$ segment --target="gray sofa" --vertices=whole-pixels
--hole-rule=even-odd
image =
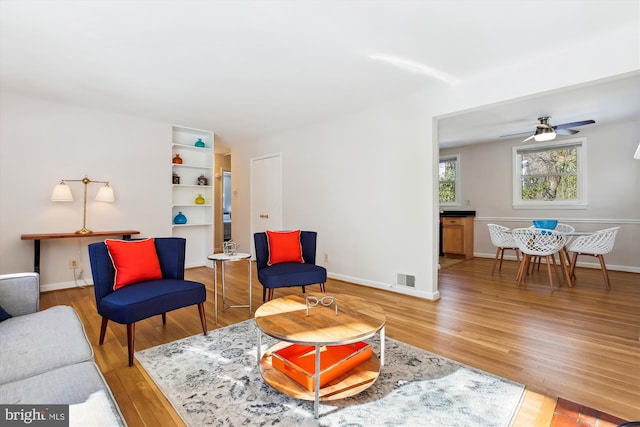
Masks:
[[[94,353],[77,313],[70,306],[55,306],[39,312],[39,277],[37,273],[0,275],[0,307],[12,317],[0,322],[0,404],[36,405],[51,404],[69,404],[69,425],[90,426],[126,426],[125,421],[112,394],[93,357]]]

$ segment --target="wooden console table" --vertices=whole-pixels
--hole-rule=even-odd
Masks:
[[[94,237],[108,236],[121,235],[123,239],[130,239],[132,235],[141,233],[136,230],[120,230],[116,231],[97,231],[87,234],[65,233],[30,234],[25,234],[21,235],[21,240],[34,240],[34,272],[40,273],[40,241],[47,239],[81,238]]]

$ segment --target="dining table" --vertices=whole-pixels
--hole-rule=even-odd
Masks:
[[[558,252],[559,256],[565,275],[566,280],[569,287],[573,287],[573,278],[571,272],[572,268],[569,255],[568,248],[567,249],[568,240],[566,245]],[[579,231],[575,230],[573,231],[559,232],[568,237],[572,237],[585,236],[593,234],[593,232],[583,231]],[[513,231],[513,229],[509,230],[506,230],[505,233],[509,233]],[[543,228],[539,228],[537,229],[544,230]]]

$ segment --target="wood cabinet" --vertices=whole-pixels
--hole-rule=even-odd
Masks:
[[[464,217],[442,217],[443,247],[443,251],[446,257],[459,258],[469,259],[473,258],[474,244],[473,238],[474,232],[474,217],[470,216]]]
[[[173,174],[172,183],[172,219],[180,213],[186,217],[186,223],[176,223],[174,218],[172,225],[172,236],[177,237],[182,237],[186,239],[186,246],[185,267],[211,266],[211,262],[207,260],[207,256],[213,253],[213,210],[214,204],[213,195],[213,152],[214,136],[212,132],[177,126],[173,126],[172,158],[179,154],[181,163],[173,163],[169,158]]]

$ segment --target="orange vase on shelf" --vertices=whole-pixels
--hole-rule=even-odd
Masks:
[[[180,154],[176,154],[172,161],[175,164],[181,164],[183,163],[183,159],[180,156]]]

